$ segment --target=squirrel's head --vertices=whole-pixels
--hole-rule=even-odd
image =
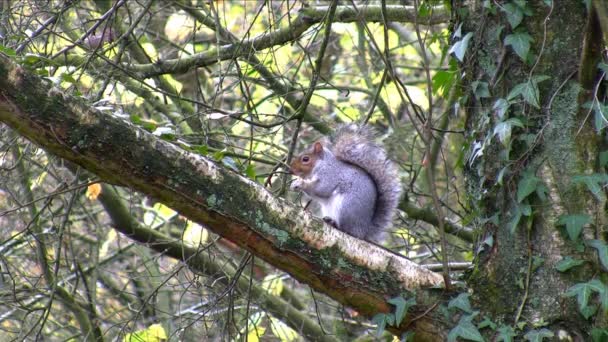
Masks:
[[[295,175],[299,177],[307,177],[313,170],[315,165],[318,160],[322,159],[324,151],[323,145],[320,141],[316,141],[312,146],[307,149],[302,153],[294,158],[290,165],[290,172]]]

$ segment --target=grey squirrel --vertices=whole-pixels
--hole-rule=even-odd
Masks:
[[[291,185],[292,190],[303,191],[320,205],[324,221],[353,236],[373,242],[379,242],[385,229],[390,225],[400,197],[401,189],[397,167],[388,157],[384,149],[373,142],[374,134],[370,127],[354,124],[340,126],[331,141],[318,141],[295,158],[290,165],[290,172],[298,177]]]

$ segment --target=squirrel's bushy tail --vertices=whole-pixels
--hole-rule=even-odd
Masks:
[[[373,130],[368,126],[353,124],[347,124],[338,128],[332,139],[332,150],[336,158],[362,168],[370,175],[376,184],[378,195],[375,212],[372,221],[378,231],[373,232],[377,234],[388,227],[392,222],[393,215],[400,199],[401,191],[401,187],[396,164],[389,159],[385,150],[374,142],[375,135]]]

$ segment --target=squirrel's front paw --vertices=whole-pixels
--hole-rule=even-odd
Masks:
[[[291,190],[296,191],[300,191],[302,188],[303,180],[299,178],[297,179],[291,183],[290,188]]]

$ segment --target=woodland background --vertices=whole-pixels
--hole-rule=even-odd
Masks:
[[[608,5],[601,1],[506,0],[284,1],[20,1],[0,2],[0,262],[0,340],[172,341],[229,340],[267,341],[416,340],[429,341],[606,340],[608,246],[606,242],[606,128],[604,32],[608,32]],[[399,168],[404,193],[393,229],[381,247],[358,240],[323,225],[305,199],[288,190],[290,181],[286,166],[297,151],[346,122],[372,125]]]

